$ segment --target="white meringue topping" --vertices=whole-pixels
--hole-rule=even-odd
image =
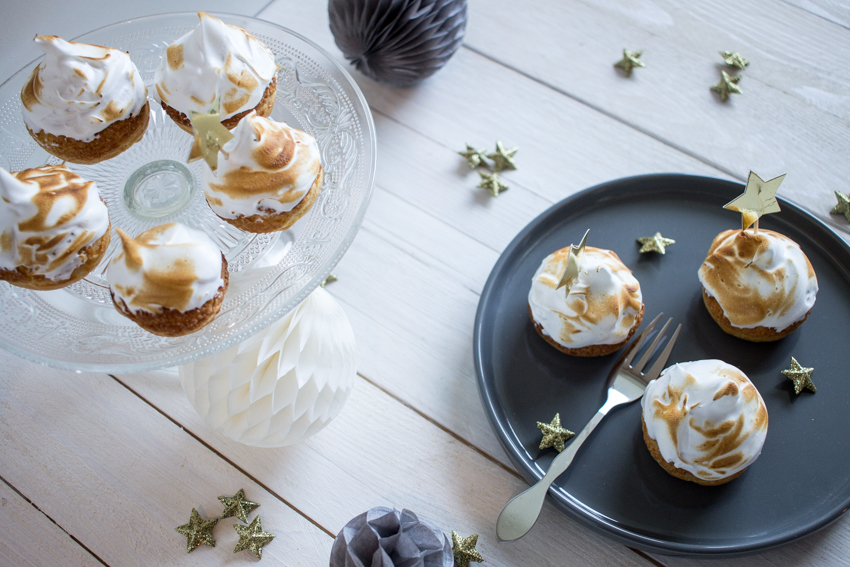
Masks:
[[[708,295],[716,299],[732,326],[740,328],[768,327],[780,331],[803,319],[814,305],[818,289],[817,279],[809,260],[794,241],[779,233],[762,229],[757,235],[750,231],[731,230],[722,232],[714,240],[707,256],[699,271],[699,279]]]
[[[19,266],[29,267],[33,273],[54,281],[67,280],[76,268],[86,260],[77,253],[102,237],[110,227],[107,208],[101,199],[94,181],[85,181],[62,165],[41,167],[12,173],[0,168],[0,268],[13,271]]]
[[[528,301],[534,321],[541,325],[545,333],[559,344],[571,349],[594,345],[605,345],[616,344],[626,340],[639,315],[642,305],[642,296],[639,283],[614,252],[588,246],[582,254],[581,268],[567,295],[565,288],[556,289],[567,264],[569,247],[559,250],[545,258],[532,279]]]
[[[222,264],[221,251],[205,232],[177,223],[156,226],[133,239],[118,229],[123,245],[123,252],[114,256],[108,267],[107,277],[113,297],[122,301],[133,314],[142,311],[159,313],[163,307],[185,312],[198,308],[213,299],[224,282],[221,276]]]
[[[154,98],[190,117],[191,111],[208,112],[217,98],[221,97],[221,116],[222,120],[257,106],[278,69],[272,51],[244,29],[227,24],[203,12],[199,12],[200,24],[168,47],[165,56],[155,74]]]
[[[240,120],[233,132],[234,138],[225,144],[219,158],[217,171],[213,173],[209,168],[205,168],[205,192],[208,202],[215,213],[224,218],[234,218],[259,214],[273,214],[291,211],[307,194],[321,169],[319,149],[315,139],[304,132],[265,118],[252,112]]]
[[[768,414],[763,400],[754,385],[739,369],[720,360],[701,360],[676,364],[664,370],[658,379],[649,383],[642,399],[642,413],[648,436],[657,442],[662,457],[675,466],[707,481],[719,480],[735,474],[753,463],[760,454],[767,434]]]
[[[116,49],[67,41],[55,36],[36,36],[34,42],[45,54],[44,60],[33,70],[21,93],[23,119],[29,129],[36,133],[43,131],[56,136],[63,136],[86,142],[92,141],[97,134],[115,122],[137,115],[146,103],[147,90],[136,67],[127,54]]]

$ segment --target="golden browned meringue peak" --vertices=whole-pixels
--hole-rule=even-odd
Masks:
[[[21,266],[30,268],[34,274],[56,281],[66,280],[84,261],[79,252],[103,236],[109,228],[108,209],[101,199],[94,181],[86,181],[63,165],[47,166],[10,173],[0,167],[0,268],[12,271]]]
[[[215,173],[205,167],[205,193],[212,210],[222,218],[234,219],[243,216],[248,217],[258,214],[276,214],[290,211],[297,206],[308,192],[321,170],[320,153],[316,140],[309,134],[251,112],[241,120],[233,131],[234,137],[224,145],[220,153],[218,167]]]
[[[707,294],[715,299],[732,325],[739,328],[765,327],[782,330],[803,319],[814,305],[818,288],[817,278],[807,257],[794,241],[781,234],[768,230],[761,229],[757,234],[753,231],[730,230],[720,233],[713,241],[706,258],[699,270],[699,278]]]

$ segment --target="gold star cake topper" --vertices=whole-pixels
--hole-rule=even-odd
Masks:
[[[187,537],[187,553],[191,552],[202,544],[215,548],[215,540],[212,534],[212,530],[216,526],[218,519],[212,519],[206,520],[202,519],[197,510],[193,508],[191,514],[189,523],[180,526],[175,529],[177,532]]]
[[[792,355],[791,360],[791,369],[782,370],[781,373],[791,380],[794,384],[795,393],[800,394],[803,389],[806,388],[813,392],[816,392],[816,388],[811,379],[814,369],[801,366],[797,360]]]
[[[719,83],[710,87],[711,90],[719,93],[721,101],[725,102],[729,98],[730,94],[743,94],[743,92],[737,84],[741,79],[740,75],[730,75],[726,73],[726,71],[721,70],[722,77]]]
[[[490,191],[493,196],[496,197],[502,192],[508,190],[508,186],[503,183],[497,171],[492,173],[478,170],[481,180],[477,187]]]
[[[239,541],[234,549],[234,553],[248,549],[259,559],[262,559],[262,547],[274,539],[275,535],[267,532],[263,532],[261,518],[258,514],[248,526],[237,524],[234,527],[240,537]]]
[[[472,169],[474,169],[480,165],[486,165],[485,159],[486,155],[484,150],[477,149],[467,142],[465,151],[458,152],[458,154],[466,158],[468,166]]]
[[[726,51],[721,51],[720,54],[726,64],[733,67],[743,70],[749,65],[749,61],[740,54],[736,52]]]
[[[240,488],[236,494],[232,497],[221,496],[217,498],[221,501],[225,508],[221,516],[221,519],[235,516],[242,521],[248,523],[248,514],[253,510],[260,506],[260,504],[250,501],[245,498],[244,490]]]
[[[642,245],[638,253],[658,252],[663,255],[666,254],[666,247],[675,244],[676,240],[663,237],[660,232],[656,232],[653,236],[637,238],[637,242]]]
[[[539,449],[545,449],[553,446],[559,452],[563,451],[565,447],[565,442],[574,436],[574,433],[562,427],[559,414],[557,412],[551,423],[537,422],[537,426],[543,434]]]
[[[582,258],[585,248],[589,232],[589,228],[585,233],[581,241],[578,246],[571,245],[568,254],[567,264],[564,272],[556,288],[566,287],[566,294],[569,295],[570,289],[579,275],[582,265]]]
[[[742,216],[742,232],[755,222],[755,233],[758,234],[758,222],[760,217],[765,214],[780,212],[780,208],[775,195],[786,174],[781,175],[767,181],[763,180],[751,170],[744,193],[723,207],[727,209],[740,212]]]
[[[627,77],[631,75],[633,68],[637,67],[644,68],[646,64],[639,59],[642,54],[642,50],[632,52],[626,49],[623,49],[623,57],[621,60],[614,64],[614,67],[622,70]]]
[[[204,159],[214,173],[217,169],[218,154],[224,144],[234,137],[232,133],[221,124],[220,109],[220,98],[217,98],[211,110],[207,113],[191,112],[191,119],[195,138],[187,162],[191,163],[199,159]]]
[[[461,537],[454,529],[452,532],[452,549],[455,561],[455,567],[469,567],[469,562],[484,562],[483,556],[475,549],[478,538],[478,533],[465,538]]]
[[[846,195],[839,192],[840,191],[835,191],[835,195],[838,202],[836,206],[831,209],[831,214],[843,214],[848,222],[850,222],[850,195]]]
[[[494,161],[494,168],[497,173],[507,169],[517,170],[517,167],[514,158],[515,154],[518,152],[518,148],[505,149],[501,141],[496,141],[496,151],[487,155],[486,157]]]

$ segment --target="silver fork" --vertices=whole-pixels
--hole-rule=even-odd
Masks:
[[[646,373],[640,372],[649,360],[672,321],[672,318],[667,321],[645,353],[635,365],[630,364],[663,314],[659,314],[632,343],[623,354],[609,375],[607,400],[585,427],[553,461],[549,469],[540,481],[510,500],[502,510],[497,521],[497,536],[500,541],[513,541],[525,535],[535,524],[550,486],[569,466],[583,443],[610,410],[620,405],[632,402],[641,398],[648,383],[657,378],[665,366],[681,328],[680,324],[655,362]]]

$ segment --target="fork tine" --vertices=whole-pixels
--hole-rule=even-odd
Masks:
[[[624,359],[621,366],[628,366],[639,350],[641,345],[645,339],[652,330],[663,314],[664,313],[659,313],[659,315],[649,323],[645,330],[633,341],[632,345],[628,347],[629,350],[627,355]]]
[[[671,317],[664,325],[644,354],[637,364],[636,363],[631,369],[639,373],[646,364],[654,352],[656,347],[664,335],[672,320]]]
[[[650,370],[643,375],[645,381],[648,381],[656,379],[666,364],[682,326],[680,323],[676,330],[667,344],[659,357],[650,369]]]

